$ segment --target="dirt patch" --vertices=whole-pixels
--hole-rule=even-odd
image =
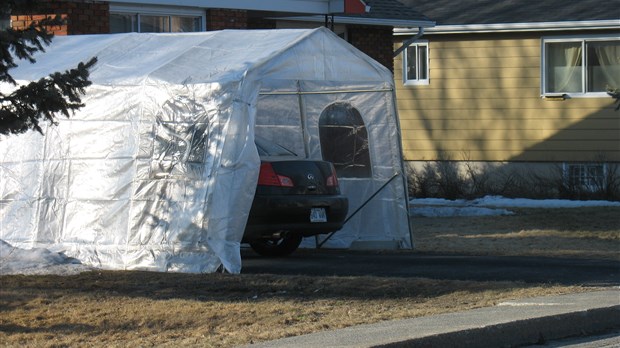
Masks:
[[[48,347],[73,346],[173,346],[226,347],[366,323],[436,314],[494,305],[502,301],[537,296],[585,291],[589,288],[548,284],[528,284],[517,282],[487,282],[371,277],[329,277],[213,274],[201,275],[140,272],[88,272],[69,276],[36,276],[12,275],[0,276],[0,345]],[[585,208],[544,210],[532,209],[520,210],[513,216],[491,217],[420,218],[414,220],[416,252],[449,252],[485,255],[528,255],[593,257],[617,259],[620,248],[620,208]]]

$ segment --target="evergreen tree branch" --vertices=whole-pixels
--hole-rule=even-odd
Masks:
[[[615,111],[616,111],[620,110],[620,88],[612,89],[613,88],[608,88],[607,92],[611,97],[615,99],[614,103],[618,105],[615,107]]]
[[[88,79],[90,70],[96,62],[96,57],[85,63],[80,63],[78,67],[61,73],[57,72],[39,80],[20,87],[8,95],[0,93],[0,135],[24,133],[30,129],[36,130],[42,134],[40,122],[46,120],[52,125],[57,124],[55,116],[60,113],[67,117],[73,112],[84,105],[80,98],[91,83]],[[0,83],[6,82],[17,85],[9,70],[18,66],[16,62],[20,60],[35,63],[34,54],[39,51],[45,52],[45,47],[49,45],[54,37],[53,33],[48,32],[47,28],[64,24],[60,15],[53,17],[48,17],[42,20],[33,22],[29,27],[23,30],[9,28],[0,31]],[[37,10],[37,2],[32,0],[3,0],[0,4],[0,15],[6,16],[11,14],[12,10],[16,9],[21,13],[31,13]]]
[[[7,81],[15,85],[15,82],[9,73],[9,69],[17,67],[13,56],[19,59],[28,60],[31,64],[37,61],[31,56],[38,51],[45,51],[44,47],[50,44],[54,36],[52,33],[47,32],[46,26],[57,25],[64,23],[59,15],[54,18],[49,17],[44,20],[31,24],[26,30],[17,30],[10,28],[0,31],[0,81]]]
[[[57,124],[54,117],[58,113],[62,113],[65,117],[69,117],[70,113],[84,106],[80,97],[91,83],[89,79],[89,69],[93,67],[98,59],[93,58],[86,63],[80,63],[78,67],[61,73],[57,72],[21,87],[9,95],[5,96],[0,94],[0,134],[16,134],[23,133],[30,129],[34,129],[43,134],[39,124],[42,119],[53,125]]]

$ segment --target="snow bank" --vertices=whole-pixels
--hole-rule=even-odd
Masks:
[[[485,196],[485,197],[473,200],[450,200],[433,198],[413,199],[409,202],[411,206],[410,213],[411,216],[434,217],[465,216],[483,216],[510,215],[515,213],[508,210],[499,208],[568,208],[591,207],[614,206],[620,206],[620,202],[602,201],[578,201],[553,199],[539,200],[518,198],[514,199],[497,196]]]
[[[485,197],[478,199],[472,201],[474,205],[482,206],[503,207],[537,208],[568,208],[591,207],[614,206],[620,206],[620,202],[594,200],[590,201],[579,201],[554,199],[540,200],[517,198],[511,199],[498,196],[485,196]]]
[[[443,206],[441,207],[415,207],[409,210],[411,210],[409,215],[421,217],[442,217],[465,216],[487,216],[510,215],[515,213],[505,209],[495,209],[480,207],[451,207]]]

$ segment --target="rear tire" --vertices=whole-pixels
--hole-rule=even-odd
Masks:
[[[287,256],[294,252],[299,246],[301,244],[302,238],[301,234],[294,233],[294,234],[289,233],[285,237],[278,239],[259,239],[249,243],[252,249],[261,256],[272,257],[280,257]]]

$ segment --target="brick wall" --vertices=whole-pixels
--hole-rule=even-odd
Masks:
[[[22,29],[29,26],[33,21],[37,21],[49,16],[53,17],[59,15],[66,21],[65,25],[46,28],[51,32],[57,35],[71,35],[88,34],[109,33],[109,6],[107,2],[95,1],[71,1],[43,0],[36,2],[35,8],[22,10],[18,9],[14,10],[11,17],[12,27],[16,29]]]
[[[207,31],[230,29],[248,29],[248,18],[247,11],[243,10],[214,9],[213,9],[209,9],[206,16],[207,26]]]
[[[275,20],[262,18],[249,18],[248,21],[248,29],[276,29],[277,25]]]
[[[386,67],[391,71],[393,71],[393,27],[357,26],[348,26],[348,41],[353,45]]]
[[[62,26],[48,28],[48,30],[58,35],[69,35],[86,34],[109,33],[109,6],[107,2],[92,0],[41,0],[36,2],[36,9],[30,9],[22,11],[14,10],[11,18],[13,27],[18,29],[27,27],[34,21],[40,20],[48,16],[60,15],[67,23]],[[348,38],[349,42],[392,71],[393,65],[392,27],[360,26],[353,25],[348,27]],[[208,9],[206,19],[208,31],[228,29],[272,29],[276,27],[276,21],[259,18],[249,18],[247,10]]]
[[[31,23],[41,21],[49,17],[55,17],[57,14],[50,13],[48,14],[22,15],[12,15],[11,20],[12,28],[17,29],[25,29],[30,26]],[[57,35],[67,35],[67,24],[59,26],[47,26],[46,30]],[[63,21],[67,21],[67,14],[60,14]]]

